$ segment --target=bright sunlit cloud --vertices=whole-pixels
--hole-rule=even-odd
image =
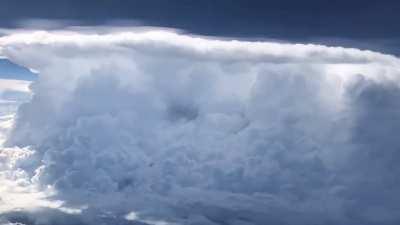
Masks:
[[[400,143],[393,135],[400,131],[399,97],[400,61],[394,56],[348,48],[267,42],[233,41],[194,36],[163,30],[110,31],[101,33],[66,30],[17,32],[0,38],[0,56],[41,74],[28,90],[26,82],[6,81],[0,89],[31,93],[13,117],[8,112],[2,123],[5,141],[1,161],[2,186],[0,190],[1,208],[5,217],[17,209],[48,208],[45,212],[29,214],[34,222],[41,221],[43,214],[51,218],[42,224],[53,224],[68,220],[83,224],[126,223],[163,224],[371,224],[388,224],[399,219],[398,211],[399,191],[395,188],[400,167],[395,160]]]

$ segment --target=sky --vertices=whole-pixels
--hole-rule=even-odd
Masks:
[[[26,68],[16,65],[7,60],[2,59],[4,60],[0,60],[0,78],[3,79],[9,79],[24,80],[31,81],[35,79],[36,79],[37,75],[31,71],[30,71]]]
[[[112,224],[135,225],[332,225],[396,225],[400,223],[400,158],[398,134],[400,130],[400,59],[397,55],[400,34],[397,28],[399,3],[392,1],[209,1],[124,1],[120,0],[76,1],[36,1],[2,0],[0,7],[0,225],[105,225]]]

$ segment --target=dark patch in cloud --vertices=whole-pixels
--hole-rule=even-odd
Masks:
[[[400,89],[398,85],[394,83],[386,82],[379,84],[363,78],[356,82],[350,92],[350,103],[353,107],[354,124],[352,130],[352,143],[355,147],[349,159],[346,173],[347,175],[344,184],[350,187],[343,194],[352,201],[349,206],[349,215],[364,224],[398,224],[398,218],[400,195],[399,189],[400,183],[399,175],[400,173],[400,167],[398,163],[400,159],[400,141],[397,135],[400,131]]]

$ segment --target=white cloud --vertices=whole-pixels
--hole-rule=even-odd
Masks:
[[[100,34],[66,31],[17,33],[0,38],[0,55],[18,64],[40,72],[39,78],[32,86],[33,98],[18,110],[15,125],[7,140],[7,146],[30,147],[34,152],[28,163],[15,167],[12,171],[22,171],[32,184],[44,188],[52,187],[56,192],[55,198],[66,202],[58,209],[67,209],[83,205],[89,206],[79,211],[84,219],[94,223],[101,217],[114,221],[138,218],[144,223],[187,224],[367,224],[373,220],[364,213],[372,210],[378,213],[374,218],[382,224],[389,224],[400,219],[393,210],[396,206],[394,196],[400,196],[394,188],[381,193],[388,185],[399,186],[393,179],[400,171],[400,167],[390,161],[398,155],[395,150],[400,144],[393,136],[400,130],[397,117],[399,89],[400,61],[396,57],[370,51],[313,45],[301,45],[258,42],[224,41],[184,35],[166,31],[115,32]]]

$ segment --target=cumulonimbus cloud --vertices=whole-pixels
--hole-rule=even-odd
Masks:
[[[0,55],[18,64],[39,72],[40,76],[31,87],[33,98],[19,108],[13,128],[7,140],[7,146],[29,147],[33,152],[28,161],[19,166],[33,184],[44,189],[51,187],[57,192],[56,197],[70,206],[86,206],[82,212],[95,224],[107,212],[127,223],[131,221],[153,224],[162,221],[173,224],[392,224],[400,221],[398,201],[400,182],[397,178],[400,172],[397,134],[400,129],[399,59],[393,56],[355,49],[309,45],[218,40],[154,30],[137,32],[116,32],[99,34],[75,32],[32,32],[11,34],[0,38]]]

